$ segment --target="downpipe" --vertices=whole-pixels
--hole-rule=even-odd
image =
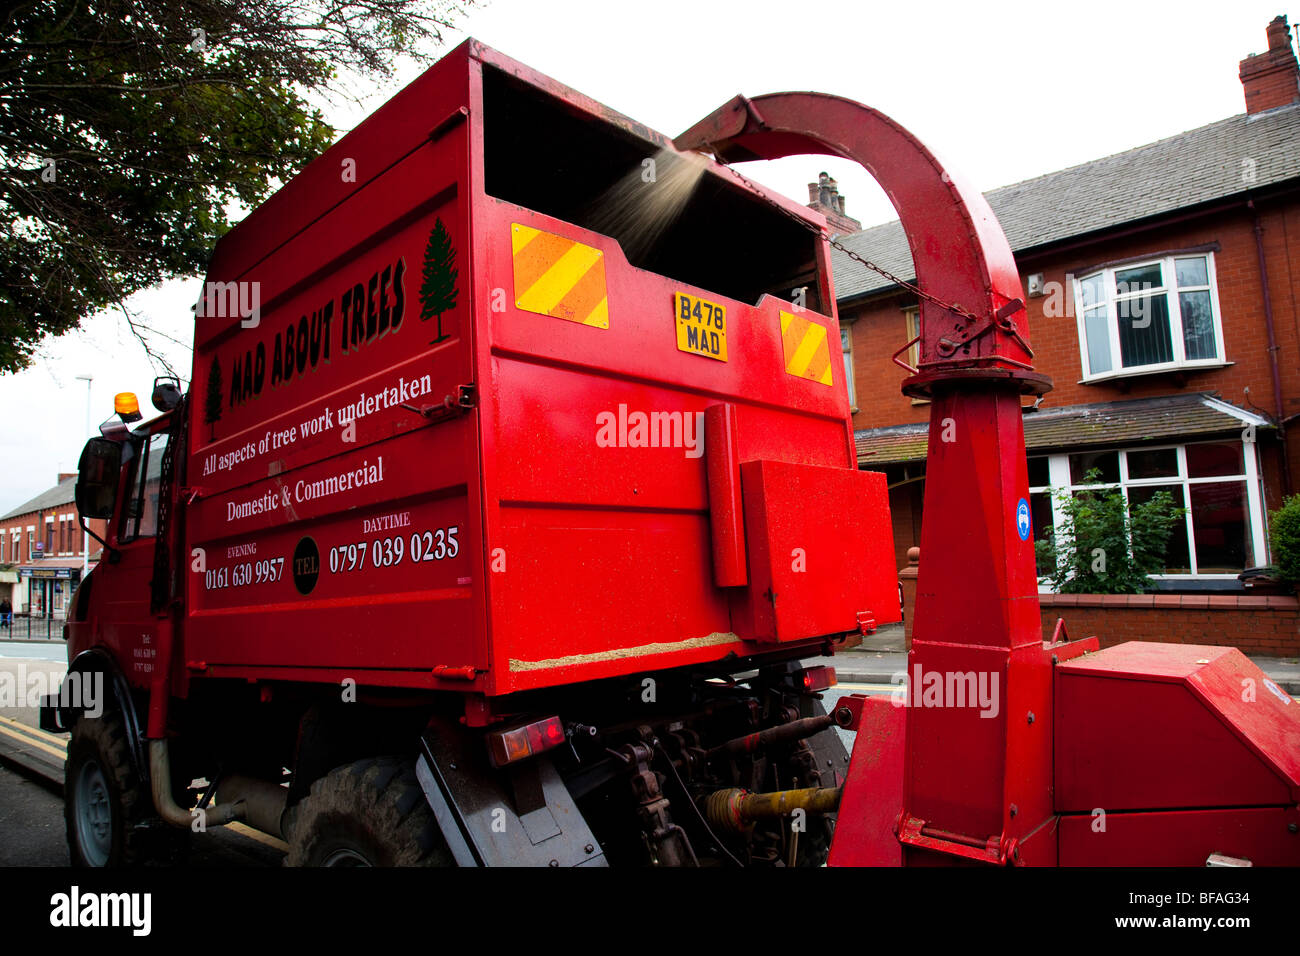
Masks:
[[[171,792],[171,774],[168,742],[164,739],[149,740],[149,756],[152,798],[155,810],[167,824],[182,828],[190,828],[195,819],[201,819],[204,827],[225,825],[232,822],[241,821],[262,832],[283,839],[282,817],[286,809],[288,790],[270,782],[237,775],[224,778],[218,783],[219,804],[203,809],[186,809],[177,804]]]
[[[1287,419],[1283,400],[1276,334],[1269,284],[1269,274],[1266,261],[1262,224],[1254,200],[1249,200],[1247,206],[1251,211],[1261,285],[1262,301],[1268,343],[1267,347],[1272,381],[1277,433],[1280,447],[1281,476],[1284,498],[1293,492],[1286,433]]]

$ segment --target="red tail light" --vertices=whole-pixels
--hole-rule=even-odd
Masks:
[[[820,666],[803,670],[802,675],[802,683],[805,690],[810,691],[820,691],[836,685],[837,681],[835,668],[827,666]]]
[[[503,766],[554,748],[564,743],[566,739],[564,727],[557,715],[542,720],[488,733],[487,738],[490,755],[495,766]]]

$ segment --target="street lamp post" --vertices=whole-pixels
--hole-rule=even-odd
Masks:
[[[87,399],[85,425],[85,435],[89,435],[91,431],[91,392],[93,380],[93,375],[89,374],[76,375],[77,380],[84,380],[87,384]],[[89,534],[83,530],[83,544],[81,577],[83,581],[88,573]]]

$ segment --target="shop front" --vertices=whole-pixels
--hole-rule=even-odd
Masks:
[[[27,614],[32,618],[44,618],[60,620],[65,617],[69,600],[81,577],[81,566],[55,566],[47,561],[37,565],[24,565],[19,567],[20,586],[24,595]]]

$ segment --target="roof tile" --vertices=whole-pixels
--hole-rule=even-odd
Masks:
[[[1044,408],[1023,415],[1027,451],[1036,452],[1073,447],[1140,443],[1145,441],[1240,432],[1252,419],[1259,429],[1272,427],[1265,420],[1204,392],[1123,401]],[[855,438],[859,465],[867,467],[925,459],[928,436],[928,423],[912,424],[856,431]]]
[[[1300,177],[1300,104],[1250,115],[1241,114],[1157,142],[985,193],[1015,252],[1151,217]],[[868,228],[841,238],[843,245],[903,278],[915,278],[908,244],[899,221]],[[832,265],[837,298],[842,300],[884,289],[894,284],[854,262],[838,250],[832,250]]]

